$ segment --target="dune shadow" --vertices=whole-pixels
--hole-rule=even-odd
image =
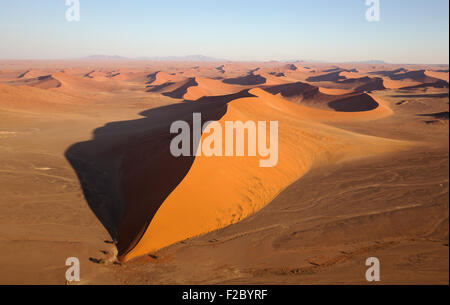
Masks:
[[[259,75],[255,75],[253,71],[248,74],[249,75],[233,78],[224,79],[222,82],[227,84],[240,85],[244,86],[245,85],[251,85],[253,86],[258,85],[265,84],[267,80],[263,77]]]
[[[292,83],[263,87],[264,90],[274,95],[281,93],[282,96],[285,97],[301,96],[306,99],[314,96],[319,94],[319,88],[305,83],[299,82]]]
[[[166,88],[176,83],[172,82],[166,82],[166,83],[159,85],[149,85],[146,87],[150,89],[147,89],[147,92],[157,92]]]
[[[333,101],[328,103],[328,106],[336,111],[341,112],[357,112],[370,111],[375,109],[379,107],[379,104],[370,96],[366,94],[358,94],[360,95],[355,95],[341,99]]]
[[[418,116],[428,117],[432,117],[436,119],[447,120],[449,120],[449,112],[447,111],[443,112],[436,113],[424,114],[419,114]]]
[[[180,87],[170,92],[161,93],[165,96],[171,97],[174,98],[179,98],[177,99],[183,98],[183,97],[187,92],[189,88],[190,87],[194,86],[198,86],[198,83],[197,83],[195,78],[189,78],[186,82],[185,84],[184,84]]]
[[[254,96],[246,90],[231,95],[202,98],[196,101],[187,101],[140,112],[143,118],[133,120],[108,123],[94,130],[91,140],[74,144],[66,150],[65,156],[77,174],[85,198],[90,208],[111,236],[118,249],[119,256],[126,254],[137,244],[161,205],[187,174],[195,159],[192,152],[197,143],[191,144],[191,156],[173,157],[170,151],[170,143],[176,134],[170,134],[170,127],[174,121],[183,120],[189,124],[192,138],[193,113],[201,113],[203,122],[219,120],[227,111],[227,103],[238,98]]]
[[[324,82],[326,81],[337,82],[341,80],[346,79],[345,77],[340,75],[340,74],[342,71],[340,69],[337,71],[321,75],[309,77],[306,80],[306,81],[311,82]]]

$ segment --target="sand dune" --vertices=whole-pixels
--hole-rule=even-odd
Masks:
[[[188,88],[186,94],[182,97],[187,100],[197,100],[202,97],[207,96],[218,96],[231,94],[236,93],[244,89],[241,86],[231,85],[222,82],[218,80],[203,78],[195,78],[195,82],[197,83],[197,86],[193,86]]]
[[[107,80],[111,75],[115,75],[108,72],[96,70],[92,70],[84,75],[85,78],[99,80]]]
[[[380,106],[372,97],[366,94],[361,94],[357,92],[366,90],[333,89],[329,89],[313,86],[309,84],[300,82],[296,82],[275,86],[270,86],[264,87],[264,90],[273,94],[280,94],[284,97],[293,102],[324,109],[346,112],[361,112],[374,110]]]
[[[341,85],[342,83],[346,88],[350,89],[350,88],[356,92],[372,91],[377,90],[381,90],[385,89],[384,85],[383,84],[383,80],[380,78],[372,78],[365,76],[367,77],[355,78],[351,78],[339,81]],[[345,86],[345,85],[349,85],[350,86]]]
[[[184,99],[186,94],[189,100],[190,95],[195,95],[195,93],[188,94],[188,91],[193,87],[198,87],[199,85],[196,78],[189,78],[178,82],[173,82],[169,81],[160,85],[151,85],[147,86],[147,92],[153,92],[160,93],[165,96],[178,99]]]
[[[371,111],[376,109],[381,106],[371,97],[367,94],[362,94],[360,95],[352,96],[337,100],[332,101],[328,103],[329,107],[337,111],[344,112],[358,112]]]
[[[415,86],[421,84],[420,82],[416,81],[411,81],[397,80],[393,80],[389,78],[383,77],[383,86],[388,89],[399,89],[399,88]]]
[[[325,111],[314,110],[291,103],[258,89],[253,89],[249,93],[256,96],[233,100],[228,103],[226,113],[219,121],[222,125],[225,121],[270,120],[278,120],[280,124],[280,163],[274,168],[268,169],[260,168],[257,159],[249,157],[227,158],[212,157],[208,158],[196,157],[187,175],[164,201],[141,237],[134,238],[139,241],[129,252],[120,252],[120,258],[125,261],[184,239],[218,229],[241,220],[263,207],[284,188],[306,172],[317,163],[332,162],[348,158],[356,158],[382,151],[389,151],[403,144],[398,142],[358,135],[322,125],[314,120],[320,119],[322,114],[326,116]],[[210,175],[213,170],[222,174]],[[217,199],[211,201],[212,196]]]
[[[68,93],[74,95],[82,95],[87,93],[102,92],[106,91],[113,92],[123,90],[124,88],[128,88],[128,85],[120,80],[108,77],[106,74],[100,74],[103,76],[95,77],[89,77],[73,75],[67,73],[57,72],[51,75],[61,83],[57,90],[63,92]]]
[[[423,73],[425,73],[425,75],[430,77],[440,79],[446,81],[448,84],[449,80],[449,72],[442,72],[430,70],[427,70]]]
[[[28,70],[24,71],[26,72],[20,73],[17,77],[18,79],[22,79],[37,78],[43,76],[45,76],[45,72],[43,71],[36,70],[32,69]]]
[[[409,71],[408,70],[404,68],[397,68],[399,69],[389,70],[384,70],[372,71],[368,73],[370,74],[377,75],[391,78],[392,77],[397,74],[405,73]]]
[[[182,99],[187,92],[190,87],[194,86],[198,86],[198,83],[197,83],[195,78],[189,78],[187,80],[176,85],[178,87],[177,88],[171,91],[167,91],[163,93],[163,95],[168,96],[174,98]]]
[[[166,72],[157,72],[154,74],[149,75],[149,82],[146,84],[154,86],[158,85],[162,85],[166,83],[173,82],[177,82],[182,81],[186,79],[184,76],[175,74],[170,74]]]
[[[67,106],[61,106],[80,102],[80,100],[74,98],[60,93],[36,87],[20,86],[12,86],[0,84],[0,108],[5,109],[27,111],[61,111]]]
[[[425,70],[415,70],[413,71],[408,71],[394,74],[389,77],[393,80],[405,80],[416,81],[420,82],[429,83],[437,81],[438,79],[426,75]]]
[[[326,83],[330,84],[334,86],[338,85],[338,89],[350,90],[354,92],[360,92],[378,90],[382,90],[386,88],[383,83],[383,79],[378,77],[372,77],[362,74],[355,69],[346,70],[339,68],[334,68],[332,69],[325,70],[321,72],[326,72],[326,74],[321,74],[307,77],[305,80],[306,82],[326,84]],[[327,85],[321,86],[323,87]]]
[[[357,78],[359,78],[361,74],[356,70],[345,70],[341,72],[340,71],[340,75],[348,79]]]
[[[445,80],[445,73],[441,72],[437,72],[426,70],[408,70],[404,68],[397,68],[399,69],[380,71],[373,71],[368,73],[371,75],[376,75],[381,76],[383,80],[383,84],[386,88],[391,89],[408,88],[424,84],[424,83],[431,84],[437,83],[440,80]],[[447,81],[448,83],[448,76]]]
[[[54,75],[46,75],[44,76],[40,76],[36,78],[31,78],[21,79],[17,81],[10,82],[11,85],[22,85],[39,88],[44,89],[57,88],[61,86],[62,84],[57,79],[52,76]]]
[[[262,88],[266,91],[272,94],[279,94],[284,97],[294,102],[298,103],[313,99],[316,101],[330,100],[333,98],[325,94],[321,93],[318,87],[310,85],[306,83],[300,82],[295,82],[293,83],[287,83],[279,85],[265,86]]]
[[[439,80],[434,82],[428,83],[422,83],[415,85],[402,87],[401,89],[412,89],[429,88],[440,88],[444,89],[445,88],[449,88],[449,84],[447,81],[441,80]]]
[[[334,82],[338,82],[338,81],[346,79],[344,75],[343,77],[341,74],[341,70],[339,68],[338,71],[332,72],[327,73],[322,75],[308,77],[306,80],[309,82],[323,82],[327,81]]]

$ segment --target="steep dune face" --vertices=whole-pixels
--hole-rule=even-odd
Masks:
[[[251,96],[232,100],[227,105],[226,112],[217,122],[223,127],[226,121],[279,121],[279,161],[276,166],[269,168],[260,167],[260,157],[206,157],[202,156],[196,157],[186,175],[165,199],[150,222],[141,225],[139,232],[127,246],[120,247],[119,258],[125,261],[169,245],[178,241],[221,228],[241,220],[265,206],[283,189],[308,171],[311,167],[326,163],[365,156],[393,150],[406,144],[400,142],[360,135],[342,130],[322,124],[321,120],[373,119],[379,117],[380,113],[341,113],[314,109],[288,102],[279,96],[275,96],[260,89],[251,89]],[[134,202],[129,202],[129,214],[144,215],[138,210],[149,204],[132,207]],[[124,228],[136,223],[136,219],[129,217],[121,223]],[[390,115],[382,106],[376,108],[385,115]],[[202,135],[202,142],[211,134],[206,133]],[[146,203],[146,199],[141,197],[136,200]],[[134,196],[140,196],[135,188]],[[124,186],[129,182],[123,180]]]
[[[150,92],[155,92],[172,98],[183,99],[190,101],[198,100],[199,98],[207,96],[219,96],[237,93],[246,88],[245,86],[226,84],[219,80],[197,77],[193,77],[177,82],[170,81],[159,85],[149,85],[147,91]]]
[[[176,89],[169,91],[164,92],[163,95],[174,98],[181,99],[182,99],[187,92],[189,88],[194,86],[198,86],[198,83],[197,83],[195,78],[190,78],[185,81],[178,84]]]
[[[172,74],[165,72],[160,71],[162,72],[158,72],[149,75],[149,80],[147,84],[149,85],[156,86],[165,84],[171,82],[169,83],[174,83],[182,81],[187,79],[184,76],[176,74]]]
[[[370,77],[366,75],[365,76],[356,70],[344,70],[337,68],[335,69],[325,70],[326,74],[322,74],[308,77],[306,79],[307,82],[315,83],[319,82],[331,84],[333,86],[337,85],[340,87],[337,89],[343,89],[350,90],[356,92],[360,92],[378,90],[382,90],[386,88],[383,84],[383,79],[379,77]]]
[[[182,103],[142,113],[147,118],[130,124],[129,126],[135,126],[155,125],[152,129],[135,137],[126,147],[121,147],[126,150],[121,163],[121,179],[120,186],[123,198],[126,203],[124,214],[118,230],[118,247],[119,253],[126,253],[132,249],[139,240],[149,223],[160,206],[167,197],[186,175],[191,167],[194,160],[192,156],[180,157],[174,157],[170,152],[170,141],[174,136],[169,134],[171,123],[178,120],[184,120],[192,126],[193,113],[201,113],[204,120],[218,120],[226,113],[226,104],[233,99],[251,96],[246,90],[236,94],[222,97],[212,97],[204,98],[198,101]],[[129,128],[135,130],[137,126]]]
[[[329,103],[328,104],[329,107],[337,111],[346,112],[358,112],[371,111],[377,109],[380,105],[370,96],[366,94],[362,94],[360,95],[347,97],[342,99],[336,100]]]

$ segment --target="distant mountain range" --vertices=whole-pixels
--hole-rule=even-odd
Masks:
[[[91,55],[93,56],[84,57],[79,60],[106,61],[140,61],[138,60],[146,61],[160,61],[183,62],[230,62],[226,59],[210,57],[202,55],[176,56],[166,56],[148,57],[144,57],[132,58],[114,55]],[[363,61],[341,62],[343,63],[366,64],[388,64],[384,61],[378,60],[366,60],[368,61]],[[302,62],[307,63],[327,63],[326,61],[316,60],[290,60],[286,61],[279,61],[284,62],[298,63]]]
[[[228,60],[219,58],[215,58],[201,55],[191,55],[187,56],[177,56],[157,57],[149,57],[137,58],[140,60],[144,60],[163,61],[187,61],[208,62],[219,62],[230,61]]]
[[[120,56],[114,55],[116,56],[102,55],[93,55],[88,57],[78,58],[81,60],[99,60],[103,61],[118,60],[132,60],[129,58]]]
[[[182,61],[191,62],[225,62],[229,60],[216,58],[200,55],[178,56],[154,57],[145,57],[131,58],[114,55],[115,56],[105,55],[93,55],[79,59],[82,60],[105,61],[126,60],[131,61],[135,60],[156,61],[173,61],[184,62]]]
[[[380,60],[368,60],[364,61],[357,61],[345,62],[347,63],[364,64],[387,64],[387,62]]]
[[[291,63],[334,63],[339,64],[339,63],[343,64],[344,63],[363,64],[387,64],[387,62],[380,60],[375,60],[357,61],[337,62],[325,61],[321,60],[304,59],[300,60],[284,60],[280,62]]]

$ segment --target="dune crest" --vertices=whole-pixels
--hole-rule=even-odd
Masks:
[[[43,89],[41,88],[30,86],[13,86],[2,84],[0,84],[0,109],[7,109],[15,111],[24,111],[28,112],[33,111],[62,111],[68,108],[66,107],[75,103],[80,102],[80,100],[73,97],[62,94],[56,91]]]

